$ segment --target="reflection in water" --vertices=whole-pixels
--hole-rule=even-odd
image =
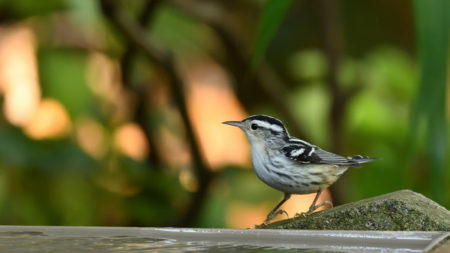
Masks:
[[[407,231],[349,231],[293,230],[249,229],[216,229],[194,228],[149,228],[127,227],[94,227],[26,226],[0,226],[0,252],[67,252],[195,252],[303,252],[415,252],[419,253],[429,250],[450,237],[450,233],[442,232]]]
[[[101,252],[196,252],[200,251],[207,252],[258,252],[315,252],[318,250],[302,249],[293,249],[285,248],[277,249],[270,247],[261,247],[249,245],[239,245],[227,244],[219,245],[211,243],[193,242],[179,242],[175,240],[153,238],[122,236],[77,237],[54,236],[47,235],[42,232],[34,232],[0,232],[0,252]],[[320,252],[326,252],[321,250]]]

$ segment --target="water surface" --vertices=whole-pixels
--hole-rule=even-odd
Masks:
[[[147,228],[97,227],[56,227],[34,226],[0,226],[0,252],[122,252],[236,252],[358,252],[362,251],[371,252],[423,252],[444,238],[450,237],[450,233],[440,232],[389,232],[359,231],[318,231],[296,230],[264,230],[242,229],[211,229]]]

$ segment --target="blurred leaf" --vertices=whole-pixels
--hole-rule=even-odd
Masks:
[[[98,1],[86,0],[65,0],[72,10],[73,11],[73,15],[76,17],[80,24],[82,24],[85,26],[94,25],[95,21],[100,19],[101,18],[98,3],[99,5]]]
[[[0,159],[6,166],[30,168],[40,170],[44,172],[52,173],[70,170],[81,172],[92,171],[96,166],[95,162],[78,148],[74,143],[67,139],[56,141],[40,141],[32,140],[25,136],[19,129],[13,128],[0,127],[0,155]]]
[[[253,170],[245,169],[240,169],[235,167],[231,167],[224,171],[225,175],[225,179],[230,191],[228,192],[230,193],[229,197],[233,200],[237,200],[253,204],[260,203],[269,198],[271,198],[275,201],[279,199],[282,194],[278,191],[274,190],[273,188],[269,187],[259,179]]]
[[[260,63],[263,57],[271,39],[275,34],[283,19],[286,14],[288,9],[292,2],[292,0],[268,0],[264,8],[255,45],[253,51],[251,62],[253,68]]]
[[[87,84],[86,71],[87,55],[80,51],[65,49],[41,49],[38,54],[39,66],[39,75],[41,80],[41,84],[44,97],[48,97],[55,98],[64,105],[72,118],[89,109],[92,96]]]
[[[295,54],[291,57],[289,66],[292,72],[292,76],[300,80],[310,80],[319,79],[323,78],[328,70],[328,64],[324,55],[322,51],[315,49],[311,49],[307,50],[303,50]]]
[[[67,9],[66,0],[48,0],[44,1],[24,0],[18,0],[10,1],[6,0],[5,3],[0,2],[0,7],[7,9],[11,12],[13,16],[21,18],[26,18],[32,16],[41,15],[65,9]]]
[[[61,225],[85,225],[94,224],[95,220],[96,212],[95,202],[93,194],[94,193],[94,189],[85,175],[75,171],[67,172],[59,174],[51,183],[51,199],[52,203],[55,207],[54,209],[61,220]]]
[[[130,197],[126,199],[126,209],[137,224],[145,225],[148,224],[153,224],[160,226],[170,223],[176,217],[183,215],[185,211],[185,209],[179,207],[185,207],[189,197],[187,193],[183,191],[178,179],[169,174],[158,171],[149,171],[147,167],[146,170],[138,172],[134,175],[134,179],[138,187],[143,187],[139,194]]]
[[[350,137],[355,139],[355,145],[360,146],[354,150],[359,153],[365,150],[369,150],[378,144],[390,146],[391,150],[399,159],[404,156],[403,144],[406,137],[406,132],[408,128],[408,108],[406,103],[398,102],[398,100],[387,98],[383,93],[375,91],[372,89],[366,89],[361,92],[350,101],[345,121],[346,128]],[[372,156],[382,156],[375,152]],[[382,157],[384,164],[385,162],[385,157]]]
[[[8,197],[9,192],[8,191],[8,176],[3,165],[1,163],[0,168],[0,210],[3,210],[5,205],[5,203]]]
[[[16,193],[14,199],[8,203],[10,203],[9,209],[14,213],[14,219],[17,219],[10,225],[21,225],[19,224],[33,225],[50,224],[49,220],[50,220],[49,216],[46,214],[41,200],[39,200],[31,193],[24,192],[20,194]]]
[[[418,51],[421,73],[419,90],[417,95],[417,99],[413,109],[413,116],[411,124],[411,138],[414,143],[418,130],[416,126],[422,121],[427,122],[428,141],[427,145],[429,158],[432,166],[432,177],[431,182],[433,198],[439,202],[444,201],[444,172],[446,164],[447,138],[447,130],[445,112],[446,81],[447,77],[450,27],[450,1],[446,0],[414,0],[414,14],[418,46]]]
[[[339,68],[337,74],[338,82],[342,87],[347,89],[354,86],[358,84],[359,80],[358,79],[361,65],[357,60],[347,57],[343,59],[341,64],[339,64]]]
[[[310,138],[307,140],[323,147],[329,144],[327,140],[330,140],[328,127],[329,125],[329,119],[328,117],[330,105],[330,95],[323,83],[319,82],[313,82],[308,85],[297,89],[293,93],[289,98],[291,108],[297,108],[294,112],[305,131]]]
[[[207,56],[209,51],[211,51],[215,44],[213,40],[214,36],[211,34],[211,30],[204,24],[193,20],[181,12],[175,9],[167,7],[163,5],[159,8],[152,25],[152,34],[162,43],[169,48],[183,59],[183,57],[190,57]]]
[[[214,186],[219,188],[215,188],[212,194],[214,197],[207,198],[206,203],[204,207],[202,212],[199,226],[205,228],[224,227],[226,226],[225,217],[226,217],[227,205],[231,200],[228,198],[224,198],[223,194],[217,190],[223,189],[219,183]]]
[[[409,104],[415,93],[417,85],[416,85],[418,76],[417,74],[417,69],[412,59],[404,52],[396,48],[390,47],[380,47],[370,52],[364,61],[366,73],[363,77],[364,81],[372,88],[382,92],[384,96],[389,96],[396,99],[403,100]]]
[[[397,134],[392,130],[398,128],[397,124],[404,122],[400,120],[396,121],[399,115],[394,114],[395,108],[385,100],[382,100],[380,95],[370,90],[367,90],[360,93],[352,99],[349,110],[347,123],[351,129],[362,129],[373,134],[384,135]]]

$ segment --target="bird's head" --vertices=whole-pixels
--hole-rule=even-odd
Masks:
[[[258,143],[263,143],[275,139],[283,139],[287,137],[288,133],[281,121],[275,118],[269,116],[263,115],[253,115],[241,121],[227,121],[222,123],[238,127],[243,131],[252,145]]]

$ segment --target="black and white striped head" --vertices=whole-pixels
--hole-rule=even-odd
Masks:
[[[256,142],[254,141],[261,142],[271,139],[274,137],[278,139],[284,139],[289,135],[285,127],[280,120],[266,115],[253,115],[241,121],[227,121],[222,123],[226,124],[236,126],[243,130],[247,137],[251,143]]]

